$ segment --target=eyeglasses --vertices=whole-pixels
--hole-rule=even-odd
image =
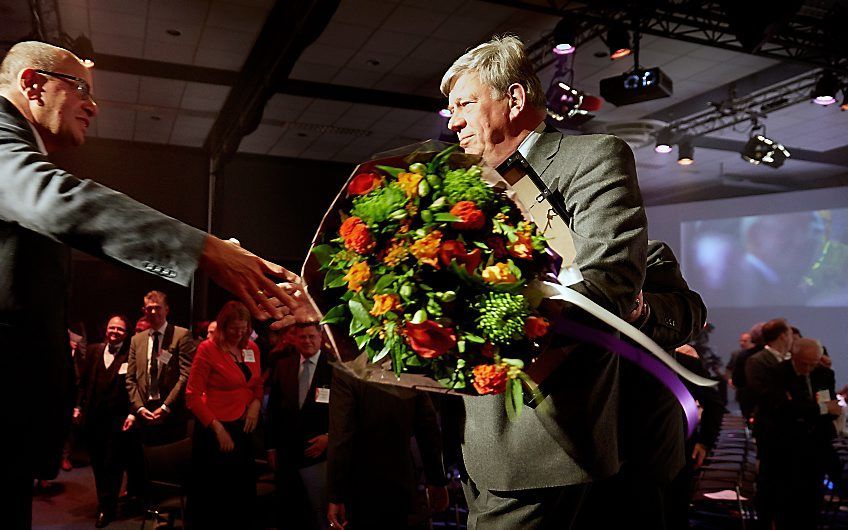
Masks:
[[[76,86],[76,88],[81,99],[86,100],[86,99],[91,100],[93,103],[97,103],[91,93],[90,85],[86,80],[79,77],[68,74],[61,73],[38,69],[34,70],[38,73],[73,82]]]
[[[163,310],[163,306],[159,305],[150,305],[142,307],[142,311],[146,313],[151,313],[160,312]]]

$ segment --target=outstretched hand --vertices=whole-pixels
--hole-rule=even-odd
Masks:
[[[254,318],[264,321],[270,317],[279,322],[287,315],[282,306],[289,307],[291,314],[303,303],[296,300],[267,276],[293,283],[299,281],[299,276],[280,266],[261,258],[242,248],[236,243],[222,240],[212,235],[207,235],[199,265],[202,270],[207,273],[214,282],[235,295],[248,307]],[[273,299],[278,300],[282,305],[274,304]]]

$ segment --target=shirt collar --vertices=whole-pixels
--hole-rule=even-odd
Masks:
[[[165,321],[162,326],[161,325],[159,329],[151,330],[151,334],[152,336],[153,332],[157,332],[157,331],[164,336],[165,332],[166,329],[168,325],[167,321]]]
[[[321,354],[321,350],[319,348],[318,352],[310,357],[305,357],[301,354],[301,363],[307,362],[313,364],[317,364],[318,358],[319,358]]]
[[[764,348],[774,355],[780,362],[789,358],[789,356],[788,352],[786,353],[782,353],[767,345]]]
[[[546,126],[544,119],[536,128],[528,134],[519,146],[517,150],[524,158],[527,158],[528,154],[540,137]]]

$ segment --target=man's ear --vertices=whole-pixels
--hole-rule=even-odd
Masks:
[[[36,72],[34,68],[27,68],[22,70],[19,76],[19,86],[21,91],[28,100],[36,100],[41,102],[41,96],[44,91],[43,87],[44,77]]]
[[[514,83],[507,88],[507,95],[509,102],[510,116],[514,118],[525,108],[527,101],[527,95],[524,87],[518,83]]]

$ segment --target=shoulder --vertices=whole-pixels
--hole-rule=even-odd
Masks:
[[[587,149],[600,149],[602,154],[609,152],[624,151],[632,154],[632,151],[627,143],[615,136],[606,134],[568,135],[562,134],[562,141],[564,146],[584,148]]]
[[[104,343],[96,343],[87,345],[86,350],[87,356],[92,356],[97,354],[101,352],[104,348]]]

